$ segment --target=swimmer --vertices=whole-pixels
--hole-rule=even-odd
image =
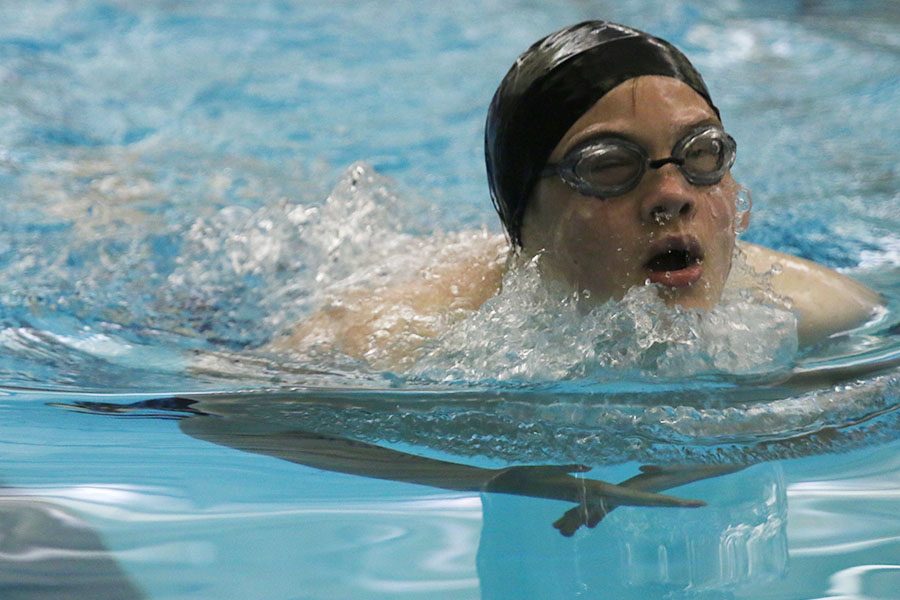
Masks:
[[[481,235],[462,243],[456,255],[429,268],[427,277],[416,276],[376,290],[349,294],[318,312],[270,347],[277,351],[296,351],[326,345],[356,358],[382,357],[382,367],[409,365],[419,345],[499,292],[505,272],[537,258],[542,280],[558,283],[575,292],[589,292],[590,303],[620,299],[632,287],[655,284],[668,304],[703,310],[716,306],[730,277],[740,277],[731,265],[738,252],[754,272],[771,274],[766,285],[787,301],[797,318],[800,344],[807,345],[870,320],[881,304],[877,294],[854,280],[807,260],[735,239],[749,222],[749,206],[740,206],[741,188],[730,173],[738,148],[726,128],[702,78],[686,57],[668,42],[632,28],[603,21],[589,21],[562,29],[540,40],[520,56],[499,85],[487,113],[485,152],[491,197],[505,229],[506,237]],[[758,287],[761,277],[746,277],[739,287]]]

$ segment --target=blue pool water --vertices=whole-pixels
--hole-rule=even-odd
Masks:
[[[900,386],[900,218],[898,212],[900,8],[892,1],[774,2],[544,2],[493,0],[478,3],[225,1],[220,3],[38,0],[0,3],[0,447],[0,597],[200,599],[387,598],[900,598],[900,422],[897,409]],[[882,293],[885,314],[854,331],[797,351],[782,313],[734,301],[709,320],[727,331],[700,332],[689,314],[674,321],[683,331],[646,348],[642,317],[664,309],[640,296],[590,321],[505,296],[440,339],[410,368],[392,373],[341,356],[279,356],[264,345],[313,310],[327,289],[362,275],[412,268],[406,257],[435,253],[441,244],[499,231],[486,193],[481,132],[488,99],[516,54],[545,33],[585,18],[608,18],[660,34],[685,50],[703,73],[740,150],[734,176],[754,192],[753,221],[743,238],[838,268]],[[581,477],[616,483],[633,478],[645,465],[675,465],[712,475],[665,492],[707,502],[705,508],[618,507],[592,529],[565,538],[551,526],[573,502],[450,488],[447,463],[481,469],[579,463],[593,468]],[[381,450],[441,462],[441,476],[424,485],[377,477]],[[341,470],[321,455],[348,457]],[[528,288],[528,277],[507,284]]]

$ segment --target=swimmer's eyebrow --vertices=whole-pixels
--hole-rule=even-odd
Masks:
[[[638,140],[626,133],[615,130],[599,129],[597,130],[589,130],[574,137],[569,141],[563,155],[566,155],[576,148],[585,144],[602,139],[611,138],[623,139],[640,144]]]
[[[562,156],[568,155],[574,149],[584,144],[594,141],[606,138],[613,138],[624,139],[642,146],[645,144],[629,133],[616,130],[604,129],[591,130],[589,129],[573,137],[569,142]],[[687,123],[678,127],[675,139],[675,143],[694,129],[708,125],[713,125],[718,127],[722,127],[721,121],[714,116],[708,117]]]

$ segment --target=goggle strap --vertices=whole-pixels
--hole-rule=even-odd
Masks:
[[[551,176],[557,175],[559,171],[559,163],[554,163],[552,164],[547,164],[540,173],[539,177],[543,178]]]

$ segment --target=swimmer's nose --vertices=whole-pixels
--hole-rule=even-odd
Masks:
[[[647,223],[661,225],[673,220],[690,218],[695,213],[695,199],[693,193],[693,186],[687,182],[676,167],[667,167],[651,174],[648,178],[655,175],[652,188],[647,191],[641,206],[642,218]]]

